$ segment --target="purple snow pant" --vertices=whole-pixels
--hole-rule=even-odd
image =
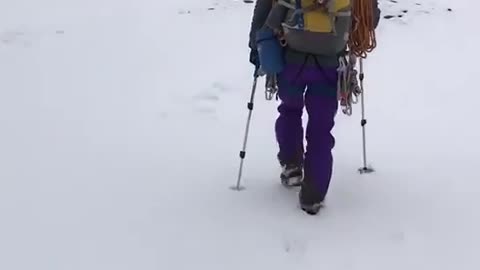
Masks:
[[[326,197],[332,174],[333,161],[332,152],[335,140],[331,132],[334,125],[334,120],[338,107],[336,84],[337,80],[337,73],[336,68],[322,68],[315,66],[287,65],[284,70],[278,77],[279,96],[281,103],[278,108],[279,114],[275,127],[277,141],[279,145],[278,157],[281,163],[300,164],[304,166],[305,181],[322,196]],[[304,106],[308,114],[308,123],[306,129],[306,151],[304,154],[304,132],[302,124],[302,117]]]

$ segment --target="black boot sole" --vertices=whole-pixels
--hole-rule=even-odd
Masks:
[[[301,180],[298,182],[294,184],[290,184],[288,181],[288,179],[282,178],[281,179],[281,183],[284,187],[288,188],[292,188],[299,187],[302,185],[302,180]]]
[[[317,215],[320,210],[323,206],[323,204],[321,203],[316,203],[318,204],[308,205],[301,205],[301,209],[305,212],[310,215]]]
[[[289,188],[298,187],[302,185],[303,179],[303,173],[298,173],[298,174],[288,177],[282,174],[280,176],[281,184],[285,187]],[[299,178],[299,180],[296,180],[292,185],[289,180],[293,178]]]

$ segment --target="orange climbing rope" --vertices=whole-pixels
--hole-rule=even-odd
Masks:
[[[351,53],[358,57],[365,58],[367,57],[367,53],[371,52],[376,46],[376,39],[374,23],[373,5],[373,1],[369,0],[355,0],[351,2],[353,2],[352,10],[353,28],[349,40],[348,45]]]

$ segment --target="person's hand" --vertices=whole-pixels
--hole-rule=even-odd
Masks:
[[[254,65],[257,70],[259,69],[260,65],[259,57],[258,52],[257,50],[253,49],[251,49],[249,59],[250,63]]]

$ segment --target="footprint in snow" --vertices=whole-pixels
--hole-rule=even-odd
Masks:
[[[198,94],[193,97],[195,100],[200,101],[210,101],[214,102],[219,101],[219,99],[218,95],[215,94],[210,92],[205,92]]]
[[[225,84],[218,82],[216,82],[212,84],[212,87],[220,92],[228,92],[232,90],[227,86]]]
[[[160,112],[159,114],[159,118],[162,119],[167,119],[168,117],[168,113],[166,112]]]
[[[194,104],[194,111],[204,114],[215,114],[217,105],[220,100],[220,94],[230,91],[229,87],[228,87],[223,84],[219,82],[214,82],[210,87],[192,97]]]
[[[62,29],[51,30],[47,32],[33,32],[26,30],[22,30],[18,29],[16,30],[12,30],[8,31],[0,32],[0,45],[15,46],[27,47],[31,47],[33,43],[41,39],[46,38],[51,38],[54,36],[60,37],[65,35],[65,31]]]
[[[204,114],[215,114],[216,110],[216,103],[220,100],[219,96],[214,93],[206,91],[193,96],[194,104],[194,110],[199,113]]]
[[[291,256],[302,257],[300,256],[306,255],[305,254],[307,250],[307,242],[298,235],[288,235],[290,236],[284,235],[282,243],[283,251],[287,254]]]
[[[0,40],[3,44],[8,45],[23,45],[21,46],[27,47],[31,45],[31,44],[26,33],[22,31],[8,31],[4,32],[0,32]]]

